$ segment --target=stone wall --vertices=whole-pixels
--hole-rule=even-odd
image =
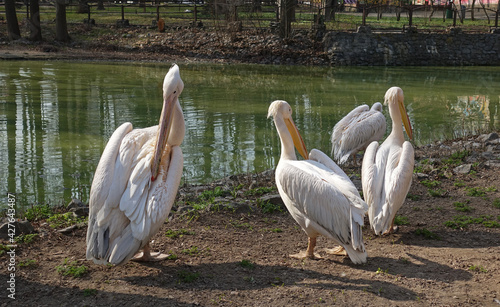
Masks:
[[[338,32],[329,32],[324,37],[323,42],[332,66],[456,66],[483,65],[500,66],[500,34],[496,33],[486,34],[469,34],[463,33],[458,29],[446,34],[425,34],[414,31],[403,33],[372,33],[369,28],[361,29],[356,33]]]

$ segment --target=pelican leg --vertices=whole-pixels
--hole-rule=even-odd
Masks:
[[[159,252],[151,254],[150,249],[149,243],[148,243],[143,247],[143,251],[138,253],[131,259],[132,261],[141,262],[146,262],[161,261],[166,259],[169,255],[167,254],[163,254]]]
[[[308,258],[313,259],[322,259],[322,257],[317,254],[314,253],[314,249],[316,245],[316,237],[308,237],[308,246],[306,251],[302,251],[296,254],[289,255],[290,257],[300,259]]]
[[[330,254],[336,255],[347,256],[347,252],[346,251],[342,246],[338,246],[338,247],[330,249],[325,249],[325,253],[326,252]]]
[[[399,227],[398,226],[394,226],[394,224],[395,216],[392,221],[391,226],[387,232],[386,230],[386,232],[382,234],[384,235],[388,235],[392,233],[396,233],[399,229]]]

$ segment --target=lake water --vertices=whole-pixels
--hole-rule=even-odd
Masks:
[[[244,65],[181,64],[180,69],[185,88],[180,98],[186,121],[186,136],[182,146],[185,161],[183,181],[189,183],[204,183],[232,174],[261,171],[275,167],[279,158],[279,139],[271,119],[266,118],[269,103],[277,99],[287,100],[294,109],[294,119],[309,149],[318,148],[330,154],[330,135],[334,124],[355,107],[361,104],[382,101],[386,90],[392,86],[399,86],[405,91],[405,104],[413,125],[416,145],[443,139],[500,129],[500,67],[466,67],[456,68],[410,67],[332,68]],[[16,193],[19,206],[48,203],[57,205],[66,203],[73,197],[87,202],[93,173],[108,139],[115,129],[124,122],[132,122],[135,128],[157,125],[162,105],[162,80],[171,63],[157,64],[22,61],[3,61],[0,70],[0,208],[7,207],[7,192]],[[391,123],[386,109],[383,109],[388,121],[388,132]]]

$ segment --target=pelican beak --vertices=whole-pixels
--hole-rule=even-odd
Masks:
[[[165,148],[170,131],[172,123],[172,117],[174,106],[177,100],[178,95],[175,92],[164,98],[163,104],[156,141],[153,157],[152,156],[151,171],[152,172],[151,181],[155,181],[158,175],[164,148]]]
[[[402,120],[405,130],[407,134],[410,139],[413,139],[413,133],[411,124],[407,113],[403,102],[399,101],[401,102],[398,102]]]
[[[292,119],[290,117],[289,119],[285,119],[285,123],[290,134],[291,134],[294,145],[297,150],[302,157],[307,160],[308,158],[308,153],[304,142],[301,136]]]

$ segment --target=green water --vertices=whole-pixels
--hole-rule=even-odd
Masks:
[[[232,174],[261,171],[275,167],[279,157],[279,139],[272,121],[266,118],[269,102],[278,99],[288,100],[294,110],[294,119],[309,149],[317,148],[329,153],[331,131],[336,122],[356,106],[383,100],[384,93],[390,86],[398,86],[404,89],[406,107],[413,125],[416,145],[442,139],[500,129],[500,67],[446,68],[416,67],[394,68],[323,68],[278,66],[183,64],[180,68],[185,87],[180,99],[186,121],[186,136],[182,146],[185,161],[183,179],[186,183],[203,183]],[[157,125],[162,105],[161,82],[171,63],[157,64],[3,61],[0,66],[0,208],[6,208],[8,192],[16,193],[18,205],[24,206],[38,203],[63,204],[76,197],[87,203],[92,176],[108,138],[119,125],[129,120],[136,128]],[[384,109],[389,124],[388,111]]]

